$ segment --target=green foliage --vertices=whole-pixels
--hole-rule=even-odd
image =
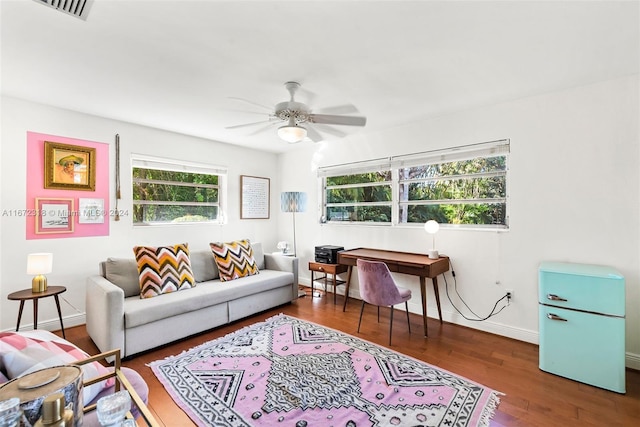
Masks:
[[[349,175],[331,177],[327,177],[327,186],[347,185],[352,184],[363,184],[375,182],[386,182],[391,181],[391,170],[381,171],[368,173]]]
[[[497,224],[504,225],[506,221],[506,156],[496,156],[399,169],[400,181],[399,187],[400,223],[422,223],[430,219],[446,224]],[[328,206],[326,214],[329,221],[360,221],[391,222],[391,206],[353,206],[354,203],[392,202],[391,171],[383,171],[361,174],[347,175],[327,178],[327,190],[327,204],[340,204],[344,206]],[[419,202],[436,201],[440,203],[426,204]],[[382,185],[366,185],[372,183],[390,183]]]
[[[384,222],[391,222],[391,206],[348,206],[348,204],[359,203],[391,202],[392,195],[390,182],[391,176],[391,171],[383,171],[370,173],[331,177],[327,178],[327,186],[349,186],[353,184],[366,184],[361,186],[352,187],[332,188],[327,190],[327,203],[345,204],[345,206],[327,208],[327,218],[332,221]],[[365,185],[371,183],[382,183],[377,185]]]
[[[134,223],[151,222],[180,222],[211,221],[217,219],[218,213],[218,207],[209,205],[218,202],[219,193],[218,186],[218,175],[212,175],[170,171],[141,168],[133,168],[132,174],[133,180],[133,207]],[[210,204],[208,205],[184,205],[192,202]],[[135,203],[138,202],[154,202],[154,204]]]
[[[339,221],[378,222],[391,222],[391,206],[345,206],[343,207],[331,207],[327,208],[327,218],[331,221]]]

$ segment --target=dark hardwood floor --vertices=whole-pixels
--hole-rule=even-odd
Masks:
[[[640,372],[628,369],[626,373],[627,393],[623,395],[576,382],[540,371],[538,367],[538,346],[447,323],[442,324],[430,318],[428,322],[429,338],[423,338],[421,317],[411,313],[412,334],[408,333],[404,312],[397,311],[395,317],[392,349],[468,378],[505,394],[492,421],[493,426],[640,426]],[[172,400],[146,364],[178,353],[279,313],[290,315],[342,331],[388,348],[388,310],[381,310],[381,323],[377,324],[375,307],[366,307],[361,332],[357,333],[360,301],[350,300],[346,312],[342,312],[342,297],[338,296],[338,305],[333,305],[333,295],[311,298],[307,290],[307,296],[299,299],[295,302],[163,347],[147,352],[124,361],[123,365],[134,369],[142,375],[150,387],[149,407],[159,422],[167,427],[194,425]],[[99,351],[88,336],[83,325],[66,330],[67,338],[92,355]]]

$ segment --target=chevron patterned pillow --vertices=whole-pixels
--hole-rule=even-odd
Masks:
[[[258,267],[253,255],[253,251],[249,239],[224,243],[209,243],[219,270],[220,281],[228,281],[247,276],[254,275],[259,273]]]
[[[137,263],[140,285],[140,298],[148,298],[157,296],[163,294],[191,288],[196,286],[196,284],[190,263],[188,246],[186,243],[169,246],[161,246],[157,247],[141,246],[137,246],[133,248]]]

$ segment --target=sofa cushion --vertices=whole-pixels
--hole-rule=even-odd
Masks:
[[[105,264],[105,278],[114,284],[123,289],[126,298],[127,297],[141,294],[140,293],[140,286],[138,269],[135,259],[112,258],[108,258]]]
[[[140,298],[151,298],[165,293],[169,293],[192,288],[196,285],[191,267],[188,246],[186,243],[169,246],[161,246],[157,247],[145,246],[137,246],[133,248],[137,264],[140,284]]]
[[[125,298],[124,307],[125,324],[129,329],[162,319],[220,304],[225,304],[230,300],[241,298],[250,295],[285,286],[291,286],[293,279],[293,273],[270,270],[264,270],[258,275],[248,276],[235,280],[224,282],[218,280],[201,283],[195,288],[150,299],[141,299],[133,297]]]
[[[262,248],[262,244],[258,242],[253,242],[252,241],[251,246],[253,252],[253,256],[256,262],[257,267],[260,271],[261,270],[266,268],[265,263],[265,259],[264,254]]]
[[[203,250],[191,251],[190,254],[191,265],[196,283],[217,279],[219,276],[218,268],[215,261],[212,251],[210,250]]]
[[[50,367],[70,364],[78,360],[87,359],[89,355],[71,343],[46,330],[35,330],[20,332],[0,332],[0,370],[5,373],[8,379],[13,379],[26,374]],[[83,397],[84,405],[89,404],[102,390],[115,384],[115,379],[109,379],[83,388]],[[81,365],[84,381],[108,373],[108,369],[97,362]]]
[[[247,276],[258,274],[259,273],[249,239],[224,243],[216,242],[210,244],[219,272],[221,282],[228,281]]]

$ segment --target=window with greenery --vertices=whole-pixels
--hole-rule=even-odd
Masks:
[[[330,221],[337,221],[391,223],[392,216],[391,179],[391,170],[381,170],[373,172],[349,175],[333,176],[326,178],[326,218]]]
[[[356,223],[369,222],[392,224],[422,224],[431,218],[442,224],[490,228],[508,228],[507,193],[507,181],[509,140],[494,142],[396,157],[370,162],[368,166],[357,163],[321,169],[320,174],[324,188],[324,214],[327,222],[347,222]],[[348,173],[352,168],[357,168],[357,173]]]
[[[226,172],[222,169],[212,166],[161,159],[139,158],[133,158],[132,175],[133,217],[134,225],[177,224],[187,223],[222,222],[221,192]]]

